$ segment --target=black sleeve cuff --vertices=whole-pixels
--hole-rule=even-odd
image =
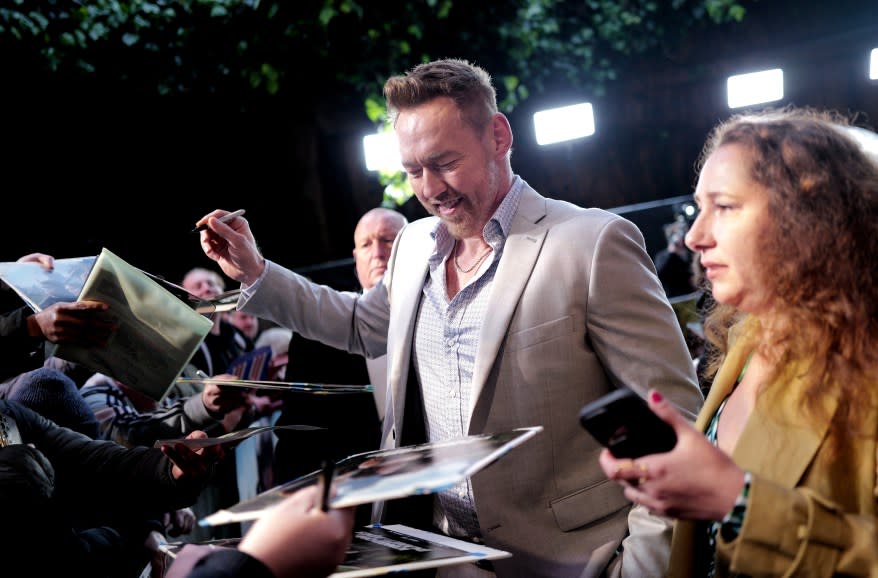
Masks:
[[[232,549],[218,549],[201,558],[195,565],[186,578],[235,578],[239,577],[254,578],[275,578],[269,569],[262,562],[246,553]]]

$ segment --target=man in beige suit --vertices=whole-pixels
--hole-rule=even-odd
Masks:
[[[668,542],[654,538],[669,535],[669,523],[631,506],[617,485],[607,480],[597,463],[600,446],[578,426],[580,406],[618,387],[630,387],[642,395],[654,386],[691,418],[703,403],[691,359],[637,227],[617,215],[542,197],[512,171],[510,160],[513,138],[508,119],[497,110],[495,93],[487,72],[462,60],[442,60],[421,65],[386,82],[385,93],[399,140],[403,164],[418,199],[433,216],[410,223],[398,235],[383,282],[365,294],[342,293],[318,286],[262,257],[246,219],[216,220],[228,212],[217,210],[199,220],[209,227],[201,236],[202,248],[245,288],[239,307],[333,346],[370,357],[388,355],[388,392],[382,444],[385,448],[542,424],[544,431],[469,480],[434,496],[430,518],[417,524],[512,552],[513,557],[488,564],[457,566],[438,575],[538,578],[576,578],[613,574],[659,576],[667,563]],[[398,500],[374,508],[385,522],[397,522]]]

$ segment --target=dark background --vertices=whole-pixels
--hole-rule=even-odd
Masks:
[[[191,266],[211,266],[190,230],[197,219],[215,208],[247,210],[247,217],[265,255],[289,267],[301,268],[350,258],[356,218],[381,202],[382,188],[375,174],[364,170],[361,137],[375,131],[362,109],[340,95],[325,94],[316,108],[267,100],[262,110],[240,115],[221,100],[145,99],[86,102],[49,90],[28,102],[5,106],[0,148],[4,170],[4,222],[1,261],[10,261],[32,251],[46,252],[60,258],[97,254],[104,246],[136,266],[176,282]],[[743,23],[694,37],[675,54],[645,55],[623,71],[602,98],[561,93],[531,98],[509,115],[515,136],[513,168],[541,193],[583,205],[618,210],[642,226],[651,254],[662,247],[661,224],[671,220],[679,197],[691,194],[696,160],[709,128],[732,113],[725,104],[725,77],[771,67],[784,68],[785,99],[778,103],[824,107],[860,114],[858,123],[874,129],[878,121],[878,82],[868,79],[868,53],[878,45],[878,1],[797,2],[774,0],[753,5]],[[538,109],[586,100],[594,102],[597,131],[591,138],[543,147],[535,145],[531,115]],[[450,38],[447,56],[479,59]],[[411,219],[423,214],[415,199],[400,208]],[[343,261],[340,272],[352,281],[352,266]]]

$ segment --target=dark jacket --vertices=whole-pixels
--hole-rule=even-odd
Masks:
[[[234,548],[187,544],[178,552],[176,558],[166,574],[167,578],[275,578],[270,570],[259,560]]]
[[[27,318],[34,313],[29,307],[24,306],[17,309],[0,314],[0,380],[5,380],[16,375],[42,366],[45,360],[43,345],[44,341],[42,337],[36,338],[28,335]]]
[[[181,508],[193,503],[202,487],[201,483],[174,480],[171,474],[171,461],[157,449],[141,447],[129,449],[112,442],[98,441],[58,425],[14,401],[0,401],[0,469],[0,505],[4,512],[4,522],[0,527],[0,540],[5,551],[27,560],[28,575],[39,576],[86,573],[91,576],[104,576],[94,565],[102,559],[96,553],[119,539],[117,530],[129,527],[133,521],[153,519],[157,513]]]

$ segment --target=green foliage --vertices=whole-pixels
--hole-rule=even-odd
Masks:
[[[497,80],[500,110],[510,112],[533,94],[540,94],[559,87],[574,88],[581,93],[603,97],[609,84],[617,78],[619,61],[678,41],[696,26],[742,21],[745,13],[744,2],[735,0],[707,0],[703,2],[676,0],[672,3],[656,0],[590,0],[582,2],[559,0],[505,0],[472,10],[459,3],[457,12],[443,11],[442,18],[449,20],[446,30],[457,29],[467,45],[467,54],[459,55],[442,53],[429,48],[430,33],[444,28],[437,24],[411,40],[424,41],[424,56],[405,67],[395,67],[396,72],[435,57],[448,56],[467,56],[490,70]],[[385,204],[395,199],[403,203],[409,196],[398,196],[404,173],[378,175],[385,188]],[[383,100],[373,96],[366,99],[367,116],[378,125],[384,117]],[[478,33],[487,30],[495,31],[491,34]],[[395,54],[394,63],[402,55]]]
[[[366,114],[373,123],[380,124],[384,116],[381,88],[386,78],[436,57],[462,57],[475,61],[495,75],[501,109],[508,113],[533,95],[567,87],[598,98],[618,76],[620,62],[677,41],[696,27],[740,22],[751,0],[501,0],[476,5],[452,0],[386,0],[367,4],[362,0],[93,0],[10,0],[0,7],[0,51],[7,55],[0,70],[7,85],[102,96],[215,96],[228,108],[261,110],[267,97],[306,110],[327,94],[343,95],[351,103],[365,103]],[[397,193],[398,177],[388,176],[381,179]]]
[[[382,206],[390,208],[395,208],[403,204],[415,194],[407,177],[404,171],[391,172],[382,170],[378,173],[380,181],[384,186]]]
[[[615,77],[619,58],[643,52],[705,21],[719,24],[742,20],[748,0],[582,0],[497,0],[477,7],[451,0],[389,0],[368,5],[359,0],[151,0],[92,0],[83,3],[66,0],[13,0],[0,8],[0,47],[13,50],[43,71],[60,72],[84,82],[98,78],[109,84],[120,81],[145,94],[232,93],[242,105],[266,95],[282,95],[298,91],[302,73],[365,98],[379,96],[384,78],[435,57],[458,56],[476,60],[499,78],[503,108],[506,112],[559,77],[586,92],[597,94]]]

